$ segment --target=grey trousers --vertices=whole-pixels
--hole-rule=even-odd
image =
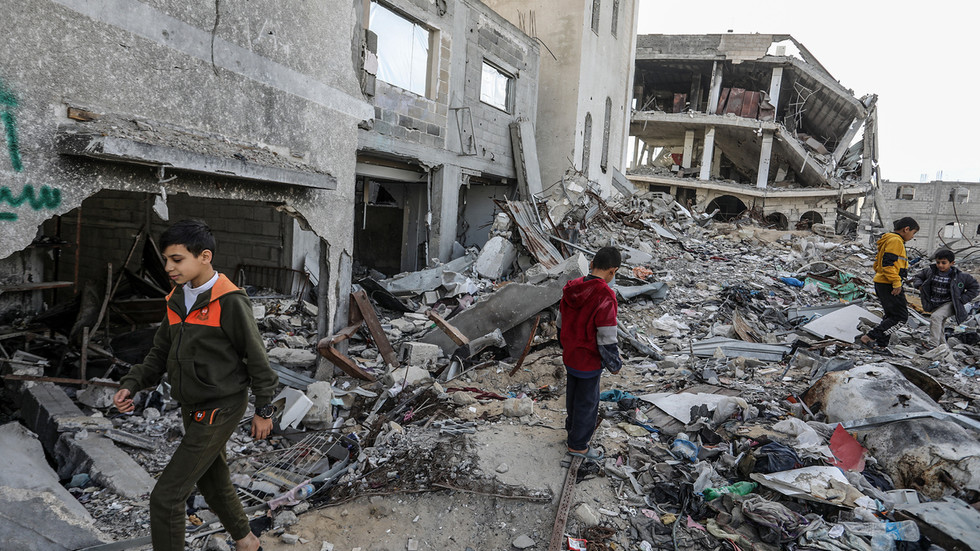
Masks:
[[[952,302],[947,302],[942,305],[931,312],[930,323],[930,342],[931,346],[935,347],[945,343],[945,337],[943,329],[944,323],[946,319],[955,315]]]

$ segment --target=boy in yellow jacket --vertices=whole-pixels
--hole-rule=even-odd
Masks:
[[[907,321],[909,316],[902,282],[908,275],[909,264],[904,242],[910,241],[920,229],[918,224],[912,217],[905,217],[893,222],[894,231],[886,233],[876,242],[878,250],[874,264],[875,273],[874,280],[875,291],[884,311],[885,315],[880,324],[859,338],[863,345],[870,346],[873,340],[878,347],[886,348],[891,334]]]

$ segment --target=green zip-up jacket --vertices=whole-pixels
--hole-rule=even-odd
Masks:
[[[121,387],[132,393],[158,385],[165,371],[168,375],[172,396],[184,406],[194,409],[205,409],[227,407],[240,401],[251,387],[257,409],[271,402],[278,383],[278,377],[270,366],[264,345],[256,323],[249,297],[221,273],[212,289],[200,295],[188,313],[185,308],[183,286],[176,287],[167,298],[167,315],[155,335],[152,348],[142,363],[134,366],[121,380]]]

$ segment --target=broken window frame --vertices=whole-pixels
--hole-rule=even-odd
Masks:
[[[950,202],[961,204],[968,202],[969,198],[969,189],[962,187],[951,187],[950,190],[948,200]]]
[[[592,11],[591,28],[593,32],[597,35],[599,34],[600,16],[601,0],[593,0],[592,7]]]
[[[944,225],[940,231],[943,239],[962,239],[964,236],[963,225],[955,222],[951,222]]]
[[[484,58],[481,70],[480,102],[505,112],[509,114],[513,112],[513,101],[515,78],[505,70],[498,65]],[[492,93],[488,93],[488,69],[494,73],[493,88]],[[498,96],[501,91],[499,85],[503,78],[503,99],[500,104]]]
[[[433,60],[434,30],[386,4],[373,0],[367,0],[366,17],[366,28],[377,35],[378,79],[391,85],[424,97],[431,97],[431,71]],[[400,67],[407,61],[408,67]],[[425,58],[419,59],[422,54]]]
[[[911,185],[899,185],[896,190],[896,200],[914,200],[915,194],[915,186]]]

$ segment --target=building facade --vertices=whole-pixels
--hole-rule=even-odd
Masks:
[[[210,224],[217,238],[216,267],[236,280],[255,266],[310,273],[300,278],[320,282],[320,330],[328,332],[335,313],[342,309],[344,322],[352,249],[357,126],[374,117],[373,107],[362,98],[351,32],[358,18],[354,4],[344,0],[286,6],[233,0],[218,3],[118,0],[108,4],[71,0],[29,0],[5,5],[6,30],[0,40],[0,104],[6,148],[0,167],[0,312],[29,312],[91,289],[100,297],[105,293],[108,264],[114,268],[113,280],[129,269],[140,282],[141,259],[159,255],[146,242],[172,221],[196,216]],[[259,283],[249,276],[242,283]]]
[[[483,246],[495,207],[493,200],[515,196],[518,176],[511,128],[522,121],[535,122],[537,110],[539,47],[535,41],[478,0],[437,1],[409,0],[363,0],[359,12],[362,89],[374,108],[374,122],[361,128],[358,135],[355,248],[359,262],[388,274],[424,268],[433,257],[448,261],[457,242],[463,246]]]
[[[565,0],[558,2],[543,0],[488,0],[487,4],[542,44],[537,124],[535,130],[541,169],[541,185],[546,191],[562,180],[568,171],[581,172],[605,196],[612,191],[614,173],[624,171],[631,101],[638,6],[637,0]]]
[[[930,257],[940,248],[959,249],[980,244],[980,208],[976,205],[980,198],[980,183],[935,181],[917,183],[905,182],[893,182],[885,180],[880,186],[888,212],[893,219],[911,216],[920,224],[920,230],[906,246],[916,248],[922,255]],[[891,231],[891,221],[886,221],[885,230]]]

